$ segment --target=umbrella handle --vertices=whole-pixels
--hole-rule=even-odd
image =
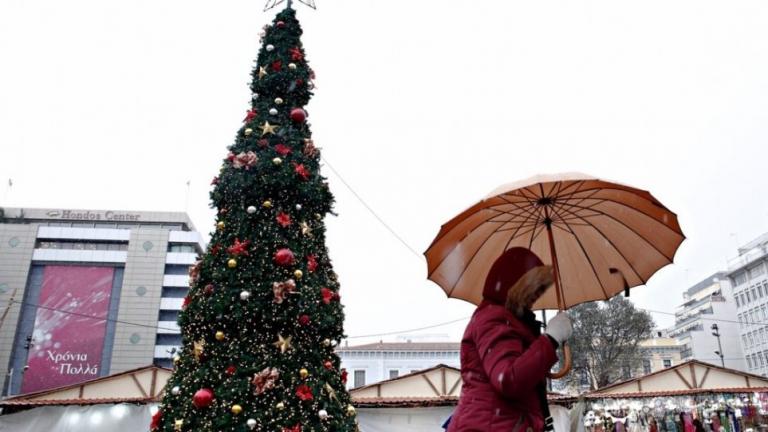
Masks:
[[[572,367],[572,355],[570,347],[565,341],[562,345],[563,355],[563,366],[561,370],[554,373],[550,373],[548,376],[552,379],[558,379],[562,378],[569,373]]]

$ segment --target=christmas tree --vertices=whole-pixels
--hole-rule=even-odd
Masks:
[[[184,345],[174,359],[174,370],[158,413],[152,419],[152,431],[263,431],[292,432],[357,430],[355,412],[345,387],[346,375],[333,348],[343,336],[343,313],[338,294],[339,285],[325,246],[324,216],[332,210],[333,197],[319,171],[320,155],[313,143],[304,108],[312,94],[314,74],[307,63],[300,39],[302,30],[293,10],[288,6],[262,32],[262,45],[252,75],[252,104],[222,166],[211,193],[212,205],[218,209],[217,225],[205,255],[190,271],[190,289],[179,318]]]

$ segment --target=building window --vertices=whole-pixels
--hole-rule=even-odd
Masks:
[[[582,370],[580,374],[580,385],[584,387],[588,386],[590,383],[588,374],[586,370]]]
[[[391,369],[390,371],[389,369],[389,378],[392,379],[397,378],[399,375],[399,370],[395,369]]]
[[[750,298],[750,294],[748,289],[744,291],[744,292],[746,296],[747,303],[751,302],[753,300]]]
[[[355,370],[354,373],[354,386],[355,388],[360,387],[365,385],[365,379],[366,371],[364,370]]]
[[[627,364],[626,364],[622,366],[622,375],[623,379],[629,379],[632,377],[631,373],[631,369],[629,365]]]
[[[745,272],[741,272],[741,273],[735,275],[734,278],[734,285],[738,286],[744,284],[747,280],[747,276]]]
[[[644,374],[650,374],[652,371],[651,365],[651,361],[648,359],[643,359],[643,370]]]
[[[741,304],[738,296],[735,297],[737,308],[742,306],[741,305]]]
[[[168,252],[175,252],[196,253],[194,245],[188,244],[173,243],[169,243],[168,246]]]
[[[743,292],[741,293],[740,294],[740,295],[742,306],[745,306],[746,305],[745,296]]]
[[[752,370],[751,369],[753,368],[751,358],[751,356],[747,356],[746,358],[748,365],[748,369]]]
[[[128,248],[128,242],[94,241],[80,241],[58,240],[38,240],[35,247],[39,249],[54,249],[77,250],[113,250],[126,251]]]
[[[191,267],[190,265],[167,264],[165,267],[164,274],[167,275],[188,275]]]
[[[764,295],[762,285],[758,284],[757,287],[757,291],[760,298],[763,298]]]
[[[670,359],[663,359],[663,367],[666,368],[670,368],[672,365],[672,360]]]

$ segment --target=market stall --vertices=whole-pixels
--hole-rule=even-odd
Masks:
[[[1,401],[0,432],[27,432],[46,431],[69,432],[109,431],[114,432],[130,432],[148,430],[151,416],[156,410],[165,385],[170,375],[170,370],[154,366],[150,366],[120,373],[77,384],[49,390],[15,396]]]
[[[586,403],[584,423],[589,431],[681,431],[692,432],[697,430],[734,432],[768,430],[768,418],[766,410],[768,402],[768,379],[763,377],[698,361],[692,360],[677,366],[609,386],[590,393],[584,397]]]

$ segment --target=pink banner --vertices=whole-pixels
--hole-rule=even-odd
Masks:
[[[114,269],[110,267],[45,266],[42,284],[34,328],[32,345],[29,350],[28,363],[29,368],[25,371],[21,392],[28,393],[73,384],[99,377],[107,320],[90,317],[106,318],[108,314]]]

